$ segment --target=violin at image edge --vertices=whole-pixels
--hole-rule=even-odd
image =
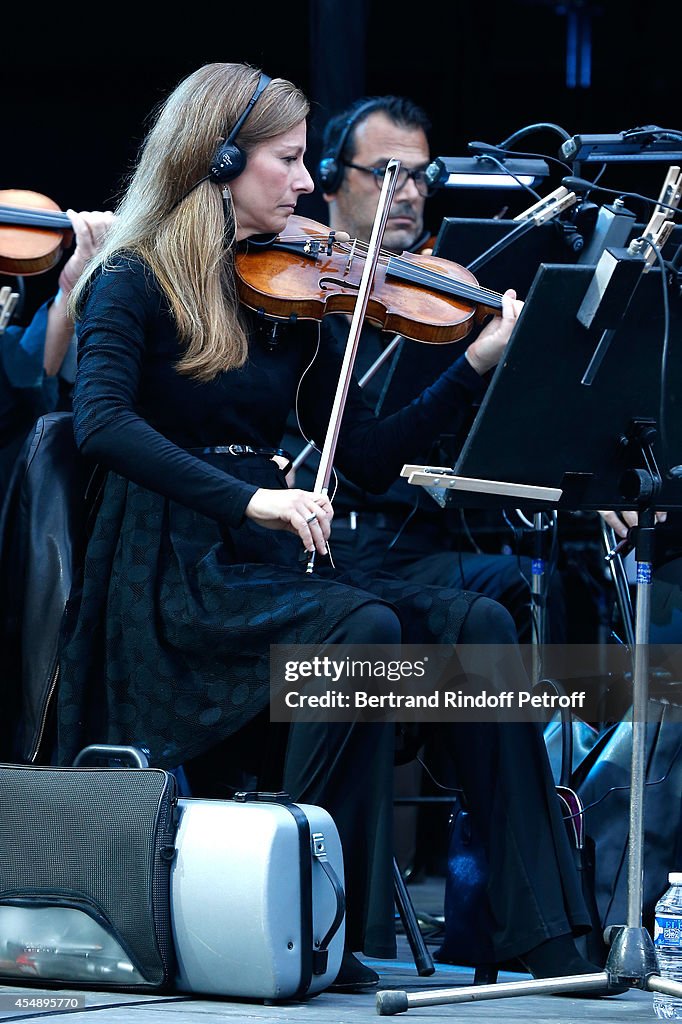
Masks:
[[[52,199],[38,192],[16,189],[0,190],[0,272],[20,276],[37,275],[50,270],[58,264],[64,250],[71,244],[73,237],[72,225],[68,217]]]
[[[284,231],[269,244],[248,245],[236,258],[236,269],[240,298],[245,305],[278,319],[298,318],[319,320],[329,312],[353,313],[365,262],[366,244],[336,236],[327,226],[293,214]],[[366,311],[366,318],[384,329],[416,341],[436,344],[454,342],[464,337],[490,313],[499,313],[503,307],[500,293],[480,288],[474,275],[464,267],[439,257],[405,252],[400,256],[385,252],[380,255]]]

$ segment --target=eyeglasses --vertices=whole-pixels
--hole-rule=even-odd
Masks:
[[[397,177],[396,192],[404,188],[408,180],[412,179],[420,196],[425,198],[430,196],[432,192],[427,179],[425,169],[415,169],[411,170],[401,167]],[[378,188],[381,189],[384,177],[386,171],[386,167],[381,168],[362,166],[349,161],[343,161],[344,165],[372,175]]]

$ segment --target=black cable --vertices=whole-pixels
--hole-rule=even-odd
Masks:
[[[466,520],[466,510],[462,506],[459,510],[461,525],[466,537],[471,545],[476,554],[483,554],[484,552],[477,543]]]
[[[627,191],[610,189],[603,186],[598,186],[594,182],[575,176],[567,176],[562,180],[562,184],[569,189],[578,190],[581,185],[590,185],[589,189],[585,191],[585,195],[588,195],[590,191],[599,191],[619,197],[625,196],[637,199],[653,206],[658,206],[671,211],[676,214],[682,212],[679,207],[664,203],[657,199],[637,193]]]
[[[643,237],[634,241],[643,241],[650,246],[654,252],[661,271],[664,319],[663,341],[662,345],[660,379],[659,410],[659,426],[662,456],[665,474],[667,479],[679,479],[682,475],[682,465],[671,467],[669,463],[669,453],[666,412],[667,377],[669,338],[670,334],[670,310],[667,286],[666,267],[660,248],[653,242]]]
[[[613,786],[608,789],[596,800],[584,806],[581,810],[562,817],[565,822],[579,817],[588,810],[594,808],[613,792],[622,791],[627,791],[631,789],[631,784],[622,786]],[[644,783],[644,787],[649,787],[659,785],[667,780],[682,749],[682,744],[680,744],[674,754],[668,767],[663,776],[658,779]]]
[[[542,122],[540,123],[532,124],[518,130],[506,139],[500,144],[500,148],[510,146],[513,142],[537,131],[549,129],[556,132],[565,141],[571,140],[571,136],[567,131],[557,124],[549,122]]]
[[[521,579],[527,588],[530,596],[528,607],[531,625],[531,636],[539,641],[539,622],[532,596],[533,592],[531,582],[524,572],[522,565],[522,557],[520,547],[524,532],[530,532],[518,527],[514,526],[510,518],[507,510],[503,508],[502,513],[503,518],[509,527],[513,537],[517,566],[517,570]]]
[[[209,180],[210,180],[210,174],[203,177],[193,184],[186,192],[181,195],[171,207],[169,211],[169,215],[201,184]]]
[[[601,179],[607,168],[607,164],[603,163],[592,181],[592,183],[596,186],[600,179]]]
[[[487,143],[474,141],[468,144],[468,148],[472,150],[475,155],[485,158],[494,153],[532,159],[541,159],[556,164],[562,168],[572,170],[572,166],[568,163],[559,159],[543,153],[512,150]]]
[[[486,153],[484,159],[489,160],[497,165],[504,173],[506,175],[514,179],[518,184],[532,195],[537,201],[541,201],[541,197],[533,188],[522,181],[519,176],[511,172],[504,164],[501,160],[490,154]]]
[[[464,790],[460,787],[454,787],[443,784],[438,781],[423,759],[418,753],[415,757],[415,759],[421,766],[436,787],[449,793],[458,794],[464,798]]]
[[[466,521],[465,508],[459,507],[459,514],[461,525],[465,536],[469,541],[473,549],[476,554],[483,554],[482,550],[476,542],[474,537]],[[461,588],[466,590],[466,583],[464,569],[462,545],[460,542],[457,547],[457,558]]]
[[[457,554],[458,566],[460,578],[460,586],[462,589],[466,589],[465,585],[465,581],[463,561],[463,554],[461,545],[462,544],[458,545]]]
[[[387,551],[390,551],[398,541],[409,522],[416,513],[419,506],[419,493],[417,491],[413,505],[390,542],[387,547]]]
[[[568,821],[578,818],[588,810],[592,809],[602,802],[607,796],[614,792],[631,790],[631,785],[611,786],[596,800],[583,806],[581,810],[567,815],[562,815],[562,820]],[[415,759],[421,766],[436,787],[449,793],[458,794],[464,798],[464,790],[460,787],[454,787],[445,785],[439,782],[421,757],[417,755]],[[680,744],[673,756],[664,774],[658,779],[644,783],[645,788],[659,785],[667,780],[682,749],[682,744]]]

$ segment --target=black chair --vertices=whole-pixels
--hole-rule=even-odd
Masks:
[[[56,692],[59,631],[71,587],[77,548],[84,537],[88,484],[93,478],[92,468],[79,455],[74,441],[71,414],[63,412],[40,416],[17,458],[0,513],[0,607],[5,687],[0,742],[1,756],[20,763],[50,764],[53,734],[51,727],[53,699]]]

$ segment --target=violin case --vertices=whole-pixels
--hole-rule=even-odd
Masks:
[[[177,966],[176,986],[179,991],[266,1000],[296,1000],[315,995],[333,982],[340,968],[345,936],[345,904],[342,850],[337,828],[331,816],[320,806],[293,803],[286,793],[239,793],[231,800],[186,797],[179,799],[176,844],[170,879],[171,923]]]
[[[82,758],[72,767],[0,764],[0,984],[151,992],[172,991],[175,970],[170,919],[169,885],[174,846],[177,785],[172,773],[143,765],[130,767],[127,753],[124,765],[113,767],[86,765]],[[133,748],[108,748],[119,751],[133,752]]]

